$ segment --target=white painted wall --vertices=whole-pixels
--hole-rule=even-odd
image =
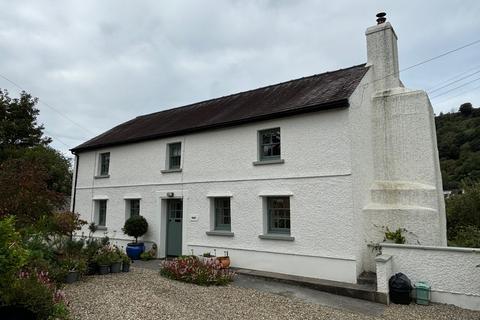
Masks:
[[[121,231],[125,218],[125,198],[133,193],[141,196],[141,214],[147,218],[150,228],[144,239],[159,243],[159,256],[165,255],[165,213],[164,202],[167,192],[174,192],[175,197],[182,197],[184,202],[183,253],[202,253],[203,248],[217,249],[219,253],[228,250],[234,266],[356,283],[356,241],[352,236],[358,227],[353,218],[352,186],[350,164],[350,137],[347,108],[298,116],[189,135],[178,138],[164,139],[81,153],[79,160],[79,175],[76,196],[76,210],[89,222],[93,217],[93,197],[108,197],[107,212],[107,232],[109,236],[122,239],[126,238]],[[291,194],[291,234],[295,241],[266,240],[257,237],[263,233],[263,194]],[[209,194],[231,194],[232,233],[232,238],[206,235],[211,227]],[[254,166],[253,162],[257,160],[257,130],[281,127],[283,164]],[[183,167],[180,173],[160,173],[165,168],[166,144],[175,141],[183,141]],[[110,151],[110,177],[106,179],[94,179],[95,164],[98,153]],[[198,216],[197,221],[191,221],[190,216]]]
[[[393,274],[401,272],[407,275],[414,284],[419,281],[426,281],[432,288],[431,298],[433,302],[453,304],[466,309],[480,310],[480,249],[448,247],[420,246],[388,244],[381,244],[382,254],[377,262],[377,277],[378,291],[388,293],[388,280]],[[392,257],[387,261],[381,261],[386,257]]]

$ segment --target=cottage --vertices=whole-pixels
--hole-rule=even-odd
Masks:
[[[425,92],[405,88],[399,77],[397,37],[391,25],[382,16],[377,24],[366,31],[367,63],[137,117],[119,125],[71,150],[76,155],[72,209],[84,218],[99,225],[98,237],[105,233],[123,244],[132,240],[120,231],[126,219],[139,213],[148,220],[149,230],[142,240],[158,244],[158,257],[229,251],[233,266],[251,269],[354,283],[363,271],[375,271],[374,255],[368,245],[383,241],[386,230],[406,229],[407,244],[446,246],[446,221],[432,107]]]

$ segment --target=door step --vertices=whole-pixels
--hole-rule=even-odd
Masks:
[[[387,302],[385,294],[376,292],[376,285],[370,284],[357,284],[335,281],[313,278],[292,275],[255,270],[248,269],[232,268],[237,274],[269,280],[307,287],[313,289],[333,294],[345,296],[364,300],[386,304]]]
[[[368,284],[376,286],[377,282],[376,274],[377,273],[364,271],[357,277],[357,283],[360,284]]]

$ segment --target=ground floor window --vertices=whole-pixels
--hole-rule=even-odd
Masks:
[[[231,216],[230,197],[219,197],[214,199],[214,230],[222,230],[231,231]]]
[[[108,200],[96,200],[95,203],[95,221],[98,226],[106,227],[106,224],[107,202],[107,201]]]
[[[129,199],[127,200],[126,201],[126,217],[127,219],[131,217],[140,215],[140,199]]]
[[[290,234],[290,197],[267,197],[266,201],[267,205],[267,213],[268,233]]]

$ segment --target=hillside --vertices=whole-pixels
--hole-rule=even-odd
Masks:
[[[435,117],[437,135],[437,139],[444,190],[453,190],[460,189],[461,181],[467,178],[473,180],[480,180],[480,108],[473,108],[469,102],[461,105],[458,112],[441,114]]]

